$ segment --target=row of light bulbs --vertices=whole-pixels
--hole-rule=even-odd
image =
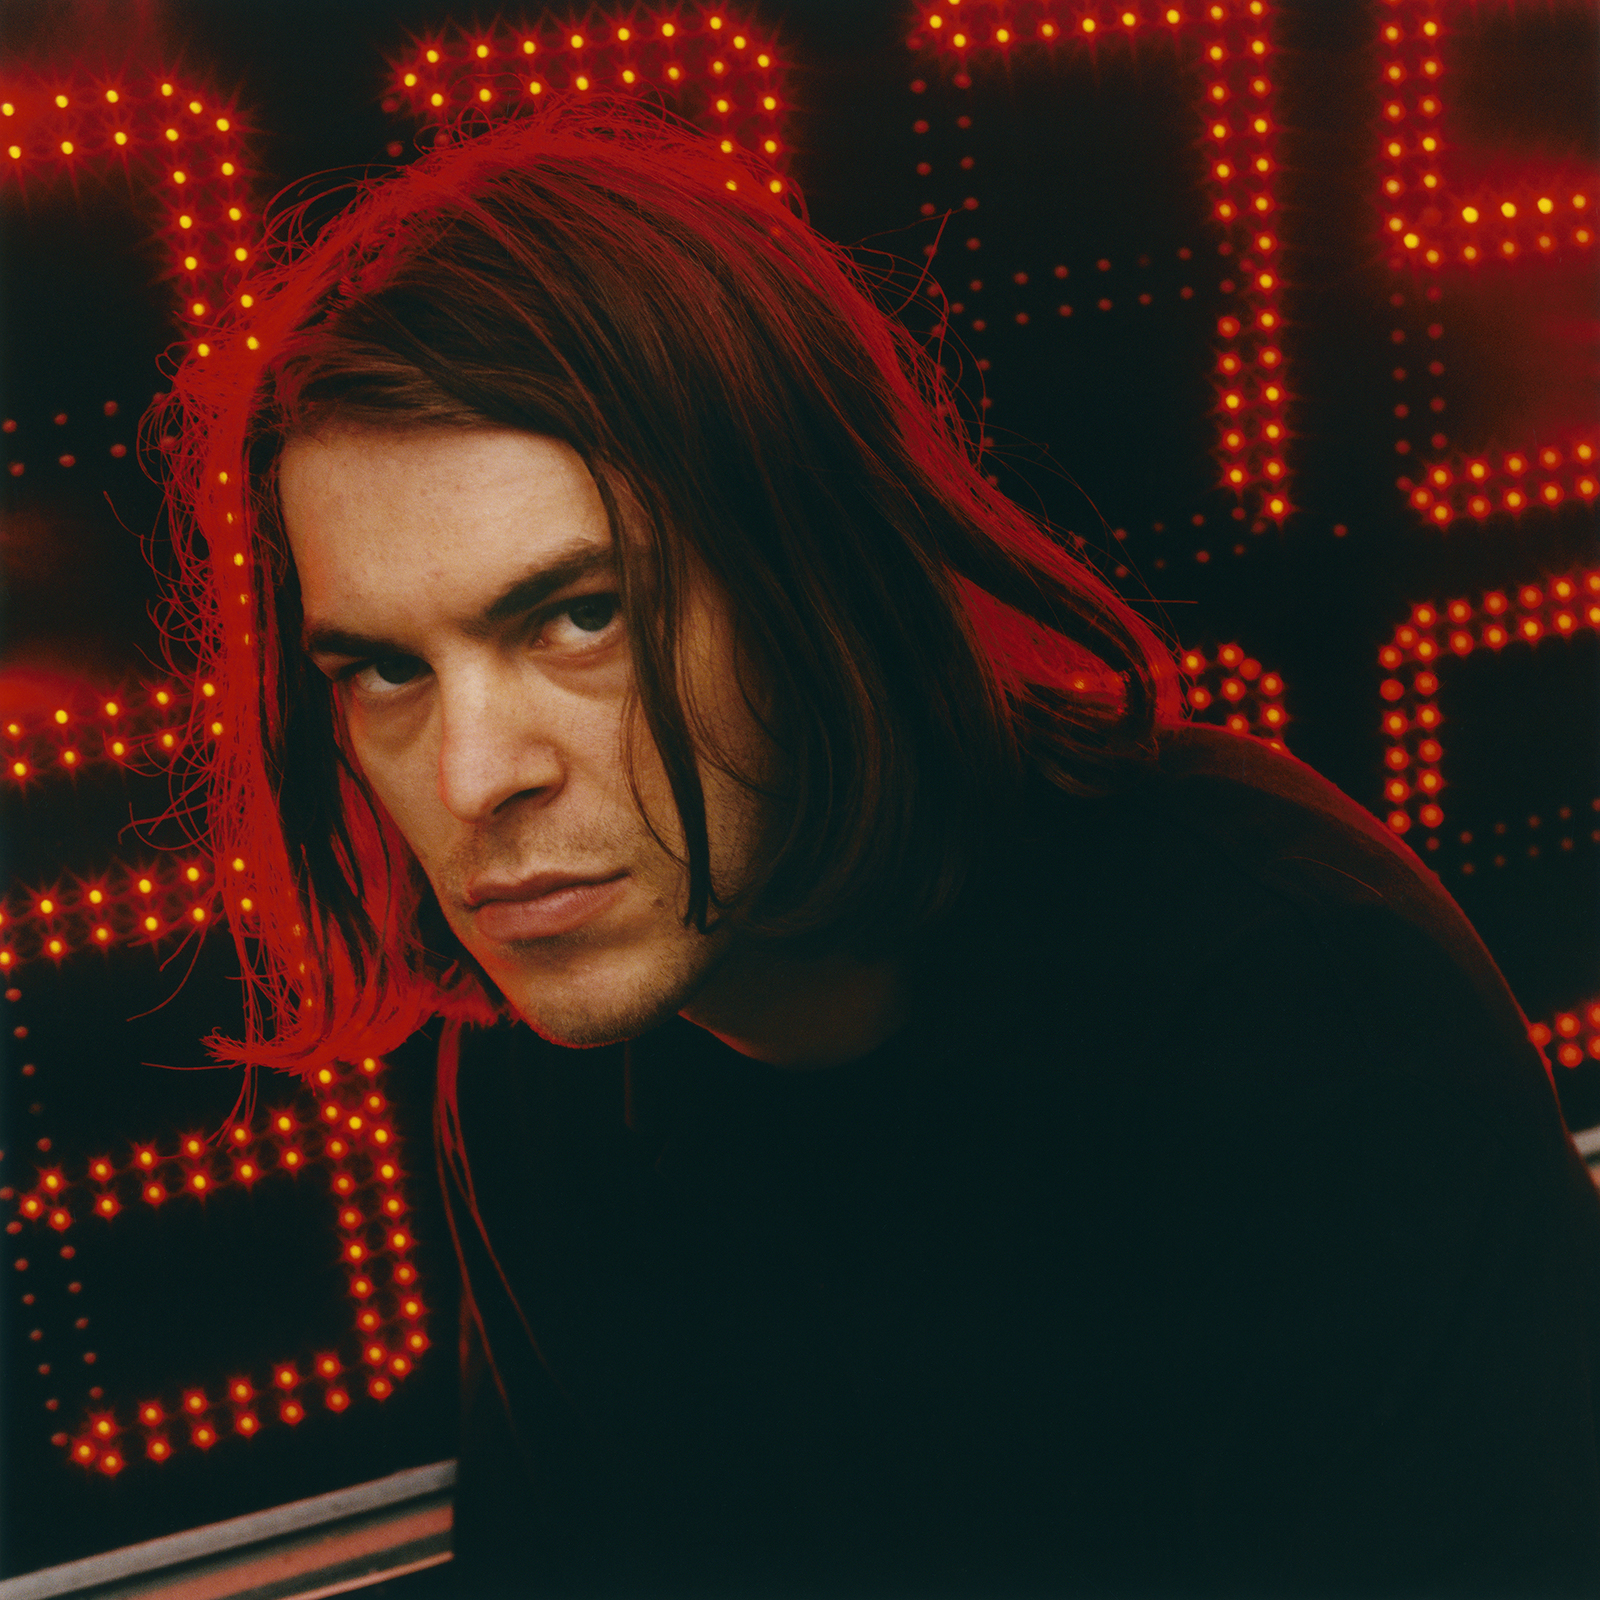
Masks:
[[[1433,0],[1384,0],[1393,15],[1380,26],[1381,119],[1387,130],[1379,142],[1386,163],[1381,180],[1384,236],[1397,251],[1393,266],[1430,271],[1516,261],[1529,252],[1551,257],[1563,245],[1586,250],[1595,244],[1591,189],[1546,174],[1484,192],[1479,179],[1464,193],[1444,169],[1447,144],[1442,125],[1447,109],[1440,83],[1447,75],[1441,49],[1446,33]],[[1556,509],[1574,497],[1591,505],[1600,492],[1592,439],[1571,447],[1567,471],[1559,473],[1561,451],[1507,451],[1498,467],[1486,457],[1465,457],[1428,464],[1418,477],[1400,480],[1411,506],[1428,524],[1444,528],[1461,515],[1483,520],[1494,515]],[[1548,475],[1540,482],[1522,480],[1537,454]]]
[[[1384,757],[1388,825],[1396,834],[1407,834],[1416,823],[1435,834],[1446,818],[1438,798],[1446,784],[1439,767],[1444,752],[1437,735],[1442,719],[1435,701],[1443,662],[1466,657],[1479,647],[1497,651],[1515,642],[1532,646],[1549,637],[1573,637],[1585,628],[1600,631],[1600,569],[1557,576],[1547,582],[1524,584],[1513,592],[1488,591],[1474,603],[1461,598],[1442,605],[1418,604],[1377,656],[1384,673],[1379,692],[1388,707],[1381,725],[1389,741]],[[1408,665],[1418,669],[1405,678],[1400,674]]]
[[[1242,17],[1258,23],[1266,17],[1266,0],[1252,0],[1232,5],[1153,6],[1147,12],[1136,6],[1089,7],[1060,20],[1049,3],[1031,8],[1045,14],[1021,20],[1022,7],[1004,0],[967,0],[946,0],[923,12],[919,21],[933,39],[958,51],[988,45],[1003,47],[1036,39],[1048,43],[1069,39],[1097,40],[1105,36],[1133,36],[1144,25],[1178,28],[1189,22],[1203,21],[1215,24]],[[1209,55],[1214,62],[1225,58],[1220,44]]]
[[[1178,661],[1188,685],[1184,694],[1188,705],[1205,720],[1216,722],[1230,731],[1265,738],[1277,749],[1284,749],[1282,738],[1290,719],[1282,700],[1286,684],[1279,673],[1265,671],[1258,660],[1247,655],[1241,646],[1231,641],[1210,654],[1199,648],[1184,650]]]
[[[93,87],[77,83],[19,86],[0,105],[0,138],[8,159],[0,169],[20,182],[33,157],[42,161],[47,175],[75,174],[83,164],[132,163],[132,169],[151,189],[173,277],[180,285],[179,311],[192,323],[203,324],[227,301],[255,250],[259,220],[248,197],[243,133],[231,108],[217,109],[204,95],[168,77],[136,90],[125,82]]]
[[[65,1234],[84,1216],[111,1222],[133,1192],[150,1207],[183,1195],[199,1200],[232,1185],[248,1189],[275,1172],[295,1178],[317,1166],[328,1171],[341,1257],[355,1309],[353,1343],[344,1356],[324,1351],[309,1358],[310,1381],[291,1360],[277,1363],[259,1385],[242,1376],[228,1380],[221,1397],[232,1418],[225,1428],[204,1386],[185,1387],[177,1403],[145,1400],[132,1408],[148,1460],[164,1462],[183,1444],[171,1424],[182,1421],[190,1447],[207,1450],[226,1432],[251,1437],[270,1421],[261,1400],[274,1396],[276,1421],[293,1426],[306,1417],[305,1382],[320,1381],[324,1406],[339,1413],[354,1399],[351,1373],[366,1372],[365,1391],[376,1400],[387,1399],[427,1350],[426,1307],[412,1253],[414,1243],[397,1138],[381,1088],[382,1060],[367,1056],[357,1066],[319,1069],[304,1102],[267,1111],[256,1130],[236,1121],[219,1139],[220,1150],[197,1134],[182,1135],[168,1152],[156,1142],[135,1143],[122,1163],[105,1154],[85,1160],[81,1177],[74,1179],[58,1164],[40,1168],[35,1185],[20,1195],[10,1188],[0,1193],[16,1210],[7,1232],[18,1235],[30,1226]],[[58,1433],[53,1440],[76,1464],[113,1476],[128,1464],[122,1425],[114,1408],[88,1411],[75,1435]]]
[[[1282,328],[1281,240],[1267,221],[1276,208],[1274,85],[1261,69],[1272,53],[1269,9],[1264,0],[1184,7],[1083,9],[1064,16],[1047,4],[1029,9],[1005,0],[969,0],[955,7],[946,2],[924,8],[910,43],[936,62],[946,57],[959,87],[971,86],[966,67],[986,54],[1035,40],[1050,44],[1074,37],[1135,39],[1146,20],[1166,23],[1165,37],[1193,42],[1208,69],[1201,102],[1202,126],[1215,154],[1207,158],[1213,215],[1224,237],[1224,253],[1238,258],[1227,287],[1240,298],[1244,314],[1219,321],[1217,408],[1221,487],[1253,498],[1257,515],[1280,523],[1292,513],[1292,469],[1286,453],[1287,359],[1276,334],[1256,348],[1241,344],[1246,331]],[[1237,381],[1247,367],[1264,373],[1263,380],[1247,386]]]

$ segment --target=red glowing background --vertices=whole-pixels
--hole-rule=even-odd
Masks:
[[[1454,136],[1456,66],[1486,8],[1460,0],[1383,0],[1373,7],[1371,98],[1359,134],[1373,141],[1372,231],[1359,245],[1391,275],[1392,326],[1400,503],[1413,531],[1483,526],[1516,540],[1538,521],[1593,509],[1600,485],[1593,412],[1474,420],[1474,403],[1444,359],[1490,274],[1531,305],[1542,274],[1592,282],[1598,173],[1589,165],[1490,161]],[[226,1357],[169,1394],[115,1393],[52,1425],[54,1442],[79,1465],[105,1474],[302,1421],[311,1406],[337,1411],[388,1398],[428,1352],[431,1305],[414,1260],[413,1162],[391,1118],[381,1056],[325,1066],[315,1082],[216,1131],[129,1129],[125,1148],[56,1151],[2,1189],[16,1269],[133,1207],[193,1206],[226,1187],[323,1183],[350,1299],[347,1335],[335,1349],[309,1343],[259,1371],[234,1372]],[[1232,304],[1209,324],[1208,414],[1216,489],[1290,540],[1311,537],[1298,489],[1309,452],[1297,412],[1311,359],[1295,273],[1295,219],[1284,192],[1285,7],[1270,0],[1123,6],[1080,0],[920,0],[904,9],[905,74],[920,95],[931,80],[967,90],[974,64],[1004,62],[1021,77],[1043,59],[1088,73],[1113,52],[1170,52],[1192,73],[1190,160],[1235,287]],[[263,237],[262,180],[247,112],[188,72],[36,76],[13,66],[0,83],[6,181],[25,193],[116,164],[158,244],[185,342],[202,361],[218,325],[250,333],[250,269]],[[774,166],[773,191],[786,188],[795,152],[790,57],[771,24],[726,8],[671,8],[465,28],[444,22],[391,55],[382,104],[401,132],[516,114],[551,94],[651,94]],[[1444,546],[1432,577],[1392,603],[1393,633],[1373,641],[1378,675],[1347,690],[1352,717],[1380,736],[1370,801],[1395,832],[1428,849],[1450,831],[1468,845],[1483,803],[1455,804],[1439,681],[1472,653],[1548,651],[1600,630],[1600,567],[1529,555],[1515,579],[1485,584],[1455,572]],[[9,886],[0,909],[0,970],[93,959],[92,951],[139,946],[161,954],[231,918],[246,928],[257,906],[245,857],[105,855],[93,871]],[[188,772],[219,733],[210,684],[65,682],[50,698],[4,712],[4,787],[27,800],[100,772]],[[1278,742],[1288,737],[1291,662],[1225,626],[1221,643],[1179,652],[1194,715]],[[1600,984],[1546,1010],[1531,1036],[1569,1070],[1600,1062]],[[1600,840],[1600,794],[1588,815],[1564,813],[1556,851],[1575,854]],[[961,222],[980,207],[976,192],[949,216],[945,248],[966,249]],[[1463,861],[1463,876],[1482,875],[1492,856]]]

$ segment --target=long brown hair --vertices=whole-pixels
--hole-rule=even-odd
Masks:
[[[636,701],[670,780],[687,847],[688,920],[704,931],[715,908],[756,938],[882,954],[935,925],[973,877],[975,848],[1031,774],[1075,794],[1104,793],[1153,757],[1155,727],[1180,716],[1175,669],[1159,638],[1102,579],[985,479],[938,365],[878,303],[849,258],[768,189],[770,174],[722,154],[712,141],[637,109],[565,106],[443,143],[406,170],[368,184],[310,243],[290,243],[253,289],[253,306],[181,369],[160,423],[174,436],[171,504],[190,617],[224,714],[210,767],[209,833],[226,882],[233,858],[250,862],[230,904],[255,995],[249,1038],[219,1053],[284,1065],[391,1044],[435,1012],[487,1019],[500,1003],[449,933],[410,852],[346,755],[328,685],[302,658],[298,588],[278,515],[275,469],[285,439],[331,425],[509,427],[563,439],[584,459],[602,493],[619,551]],[[690,551],[719,583],[753,674],[775,765],[764,794],[770,844],[737,902],[713,896],[699,759],[716,759],[679,697],[676,652]]]

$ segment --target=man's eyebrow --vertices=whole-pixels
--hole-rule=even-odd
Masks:
[[[466,625],[464,631],[471,637],[482,637],[503,622],[522,616],[564,587],[614,566],[614,552],[610,545],[597,545],[584,541],[565,547],[552,561],[534,569],[512,583],[474,620]]]
[[[580,541],[557,552],[555,557],[512,581],[478,616],[465,623],[462,630],[469,638],[483,638],[506,621],[526,614],[562,588],[615,566],[613,547]],[[303,649],[310,655],[329,655],[355,658],[393,656],[407,653],[391,640],[307,621],[303,634]]]

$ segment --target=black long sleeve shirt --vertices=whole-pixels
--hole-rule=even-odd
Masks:
[[[1302,765],[1255,741],[1193,727],[1164,735],[1160,771],[1119,796],[1090,802],[1040,790],[1011,857],[922,971],[913,1024],[867,1057],[830,1070],[791,1072],[745,1059],[681,1018],[625,1046],[566,1052],[510,1027],[468,1040],[459,1077],[460,1120],[485,1236],[455,1201],[468,1284],[456,1580],[461,1595],[1574,1595],[1600,1592],[1600,1200],[1564,1129],[1546,1070],[1494,963],[1436,878],[1354,803]]]

